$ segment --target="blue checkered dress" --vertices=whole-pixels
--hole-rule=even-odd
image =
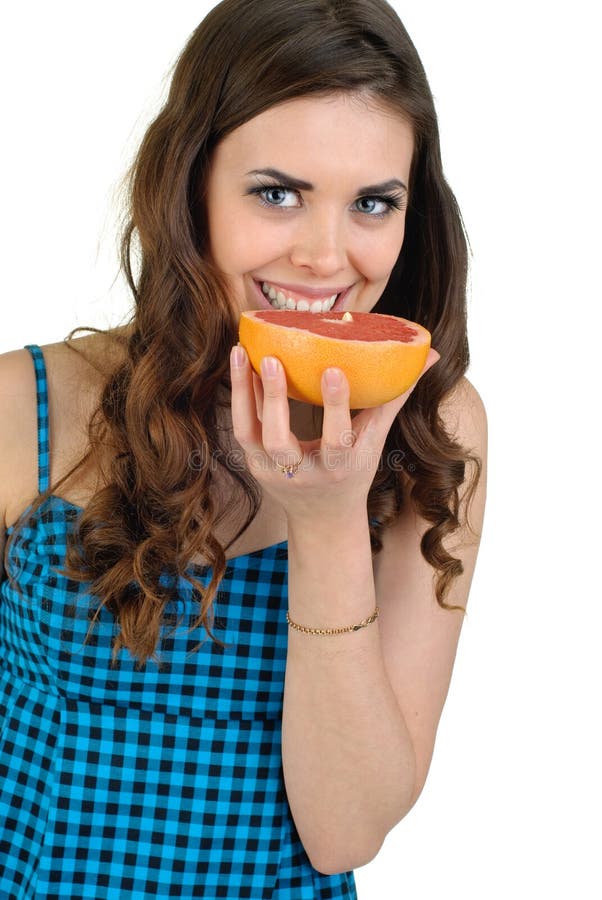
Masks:
[[[287,644],[287,548],[286,541],[230,560],[215,605],[215,634],[229,646],[223,652],[199,629],[186,633],[199,611],[190,585],[182,579],[176,603],[167,611],[159,651],[160,665],[150,662],[139,672],[127,649],[120,652],[118,668],[111,668],[111,642],[116,630],[113,616],[104,608],[91,640],[83,646],[92,612],[85,587],[58,574],[66,549],[66,537],[81,509],[53,495],[16,531],[5,562],[18,591],[5,578],[0,585],[0,898],[95,898],[272,898],[278,900],[357,898],[352,871],[327,877],[312,868],[294,826],[286,796],[281,765],[281,720]],[[49,485],[48,406],[44,360],[39,346],[29,345],[37,377],[40,493]],[[207,583],[211,573],[208,567],[192,566]],[[175,632],[173,627],[183,610],[185,618]],[[194,655],[189,651],[205,637],[205,642]]]

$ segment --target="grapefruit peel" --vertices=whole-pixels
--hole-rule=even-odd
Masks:
[[[321,376],[325,369],[332,366],[342,369],[348,379],[350,392],[349,406],[352,410],[378,406],[404,393],[415,383],[423,369],[431,343],[431,334],[421,325],[395,316],[363,312],[316,313],[273,309],[243,311],[239,324],[239,341],[246,351],[254,371],[259,375],[263,356],[275,356],[280,360],[286,375],[288,397],[319,406],[324,406],[321,388]]]

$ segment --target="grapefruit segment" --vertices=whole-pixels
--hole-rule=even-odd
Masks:
[[[263,356],[275,356],[280,360],[286,373],[288,397],[322,406],[321,377],[324,370],[332,366],[342,369],[348,379],[350,390],[350,408],[357,409],[377,406],[405,392],[414,384],[423,369],[431,343],[431,334],[419,324],[392,315],[358,312],[333,312],[317,313],[283,310],[251,310],[242,313],[239,324],[239,341],[246,351],[255,372],[259,374]]]

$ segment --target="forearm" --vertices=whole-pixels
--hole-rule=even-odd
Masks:
[[[288,799],[299,835],[314,865],[342,870],[358,867],[373,858],[387,833],[409,809],[415,778],[415,761],[411,738],[387,676],[381,649],[379,619],[358,631],[332,636],[311,635],[289,628],[287,664],[285,682],[282,739],[283,770]],[[293,622],[312,627],[334,628],[358,623],[373,613],[376,601],[367,521],[359,520],[334,528],[289,525],[289,611]]]

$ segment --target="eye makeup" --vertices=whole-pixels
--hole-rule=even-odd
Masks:
[[[297,182],[263,182],[258,179],[259,183],[248,188],[244,194],[251,196],[256,196],[263,207],[274,209],[287,209],[300,208],[303,204]],[[405,190],[400,192],[382,193],[364,193],[353,202],[356,207],[355,211],[359,214],[374,219],[383,219],[392,211],[404,210],[407,196]],[[298,202],[291,204],[285,204],[274,199],[270,200],[268,195],[283,194],[295,194]],[[375,212],[357,208],[358,203],[371,201],[377,204],[382,204],[387,208],[379,212]],[[403,187],[402,182],[394,182],[399,184]],[[307,189],[313,190],[311,186]]]

